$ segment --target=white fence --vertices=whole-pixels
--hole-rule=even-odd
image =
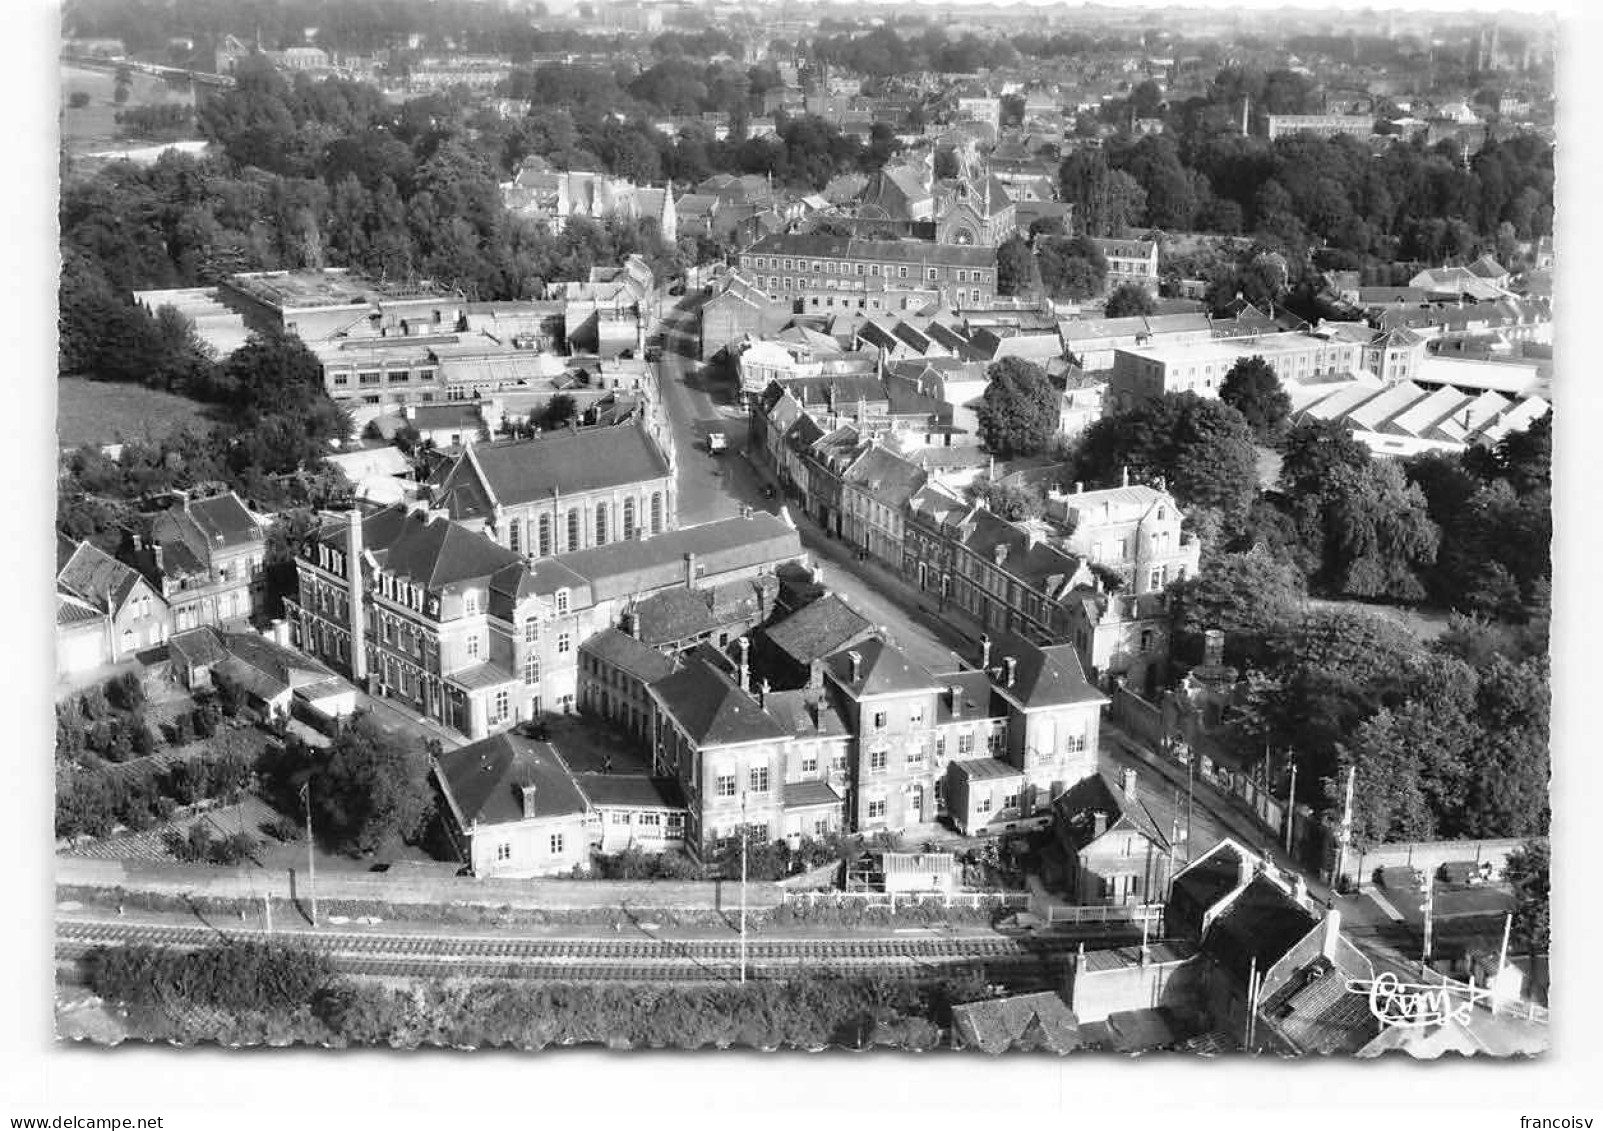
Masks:
[[[787,905],[813,907],[818,905],[842,907],[851,904],[866,907],[885,907],[893,911],[899,907],[938,905],[948,908],[1028,907],[1031,898],[1027,892],[908,893],[899,895],[885,892],[845,892],[785,891],[784,900]]]
[[[1165,904],[1151,904],[1101,905],[1052,905],[1047,908],[1047,921],[1051,924],[1075,924],[1124,923],[1139,925],[1144,922],[1162,924]]]

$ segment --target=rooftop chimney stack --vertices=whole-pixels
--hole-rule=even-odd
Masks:
[[[759,682],[757,690],[757,698],[760,706],[766,707],[766,699],[768,694],[771,689],[770,682],[766,677]]]
[[[536,794],[536,786],[532,784],[522,784],[521,789],[521,795],[523,814],[524,819],[532,819],[536,814],[535,798]]]
[[[1340,936],[1341,912],[1332,906],[1327,912],[1324,922],[1324,929],[1322,947],[1322,952],[1325,958],[1334,963],[1336,956],[1337,943]]]
[[[750,691],[750,674],[749,661],[750,641],[748,636],[742,635],[737,641],[739,652],[739,685],[742,691]]]
[[[1238,888],[1247,886],[1252,880],[1254,873],[1253,864],[1249,857],[1244,854],[1239,857],[1237,884]]]
[[[956,685],[952,685],[947,688],[950,697],[951,705],[951,713],[954,718],[961,717],[963,708],[962,699],[962,691],[960,687]]]
[[[990,662],[992,643],[990,638],[987,633],[982,633],[980,640],[981,655],[980,660],[980,666],[981,670],[988,670],[990,666]]]
[[[1137,799],[1137,772],[1132,768],[1126,767],[1121,772],[1121,790],[1124,797],[1131,800]]]
[[[687,553],[685,556],[685,573],[687,589],[695,589],[697,559],[695,553]]]
[[[1093,812],[1093,838],[1100,837],[1106,832],[1108,824],[1108,818],[1106,813],[1100,810]]]
[[[1003,662],[1005,670],[1005,686],[1011,689],[1014,685],[1016,680],[1016,673],[1017,661],[1015,657],[1009,656],[1004,658]]]
[[[860,652],[853,650],[848,652],[848,658],[851,670],[851,680],[855,683],[860,679],[860,675],[862,660],[862,656]]]
[[[1129,470],[1127,465],[1122,468],[1122,487],[1128,488],[1129,484]]]

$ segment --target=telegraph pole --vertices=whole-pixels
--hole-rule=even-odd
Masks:
[[[1346,790],[1344,810],[1340,832],[1338,855],[1331,871],[1330,883],[1334,889],[1339,880],[1345,861],[1346,854],[1350,845],[1352,833],[1353,804],[1356,767],[1350,768]]]
[[[740,934],[740,983],[745,984],[747,976],[747,938],[746,934],[747,916],[747,852],[749,840],[749,828],[746,822],[747,808],[747,795],[744,790],[741,795],[741,887]]]
[[[1433,908],[1435,880],[1432,876],[1427,881],[1423,911],[1424,915],[1424,927],[1422,961],[1422,968],[1429,968],[1432,948],[1433,918]]]
[[[1295,791],[1297,771],[1297,765],[1293,756],[1290,760],[1290,781],[1288,793],[1285,841],[1285,849],[1288,854],[1292,852],[1293,824],[1295,812]]]
[[[305,808],[308,848],[308,875],[310,896],[311,922],[312,927],[317,927],[317,900],[315,886],[315,868],[314,843],[311,819],[310,796],[310,778],[303,785],[301,793]]]

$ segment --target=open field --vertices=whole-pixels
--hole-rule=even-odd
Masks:
[[[115,73],[61,64],[60,69],[60,104],[62,141],[75,153],[89,152],[121,142],[120,129],[115,121],[115,114],[122,109],[166,104],[193,105],[193,92],[173,90],[163,80],[139,73],[134,73],[128,101],[123,107],[114,103]],[[89,94],[89,104],[81,108],[68,108],[68,98],[74,91]]]
[[[184,397],[138,386],[97,382],[82,378],[61,378],[58,382],[57,428],[59,445],[64,448],[159,438],[188,425],[204,426],[207,421],[206,406]]]

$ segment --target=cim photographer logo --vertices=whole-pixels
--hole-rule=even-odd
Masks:
[[[1350,980],[1345,984],[1350,992],[1367,996],[1371,1012],[1385,1026],[1399,1028],[1419,1028],[1443,1024],[1450,1020],[1467,1023],[1475,1006],[1482,1002],[1491,1002],[1492,992],[1475,986],[1455,983],[1417,984],[1403,982],[1387,971],[1371,981]]]

